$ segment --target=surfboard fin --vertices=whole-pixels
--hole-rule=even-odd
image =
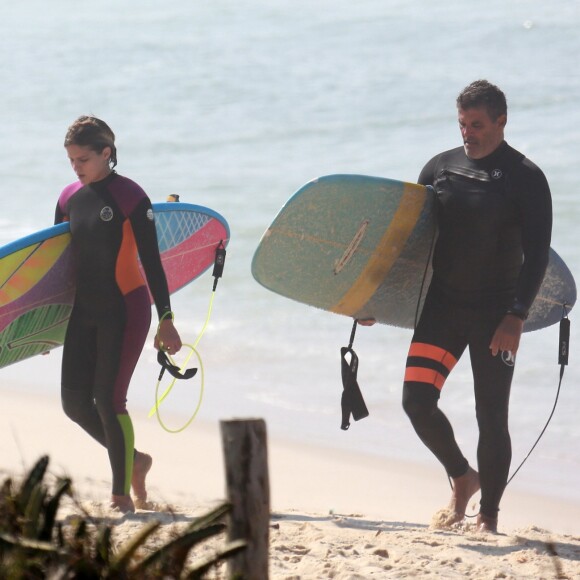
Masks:
[[[355,319],[352,332],[349,347],[341,347],[341,373],[343,385],[343,390],[341,400],[342,417],[341,430],[348,430],[350,426],[350,415],[356,421],[367,417],[369,413],[361,392],[357,379],[358,366],[359,362],[358,356],[352,348],[357,322]],[[350,353],[350,361],[346,359]]]

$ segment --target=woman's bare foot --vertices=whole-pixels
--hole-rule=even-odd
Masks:
[[[135,512],[135,506],[132,499],[129,495],[114,495],[114,493],[111,497],[110,507],[123,513],[131,513]]]
[[[137,451],[135,455],[132,476],[132,488],[135,498],[135,505],[140,509],[149,509],[145,506],[149,505],[147,500],[146,477],[152,466],[152,457],[148,454]]]
[[[479,473],[469,466],[467,472],[463,475],[453,479],[453,490],[451,499],[449,504],[448,509],[453,515],[448,525],[456,523],[464,519],[468,503],[472,496],[480,490]]]

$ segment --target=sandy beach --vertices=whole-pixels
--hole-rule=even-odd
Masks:
[[[440,469],[357,454],[350,454],[311,445],[303,446],[270,438],[268,444],[272,516],[270,530],[270,577],[277,579],[425,578],[580,578],[580,504],[506,490],[500,515],[499,535],[476,534],[472,518],[452,529],[436,529],[431,526],[431,516],[446,504],[451,490]],[[2,397],[3,417],[0,427],[0,476],[19,475],[42,454],[49,454],[51,474],[72,476],[79,505],[93,516],[101,515],[114,525],[116,542],[123,543],[152,518],[162,521],[161,534],[167,535],[208,510],[226,496],[219,424],[197,421],[181,434],[163,432],[155,418],[147,420],[145,410],[133,410],[137,447],[155,457],[149,480],[149,497],[160,506],[160,511],[140,511],[126,517],[108,510],[110,475],[106,454],[64,416],[55,397],[24,396],[4,388]],[[70,501],[59,515],[63,520],[80,508]],[[166,417],[167,424],[178,425],[180,418]],[[472,515],[478,511],[475,500],[470,506]]]

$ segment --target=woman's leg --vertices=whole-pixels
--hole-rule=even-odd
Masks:
[[[93,388],[95,376],[97,348],[96,343],[96,328],[78,310],[74,309],[69,322],[63,350],[61,382],[61,400],[63,409],[66,415],[80,426],[92,437],[102,445],[106,447],[106,439],[103,427],[94,399]]]
[[[133,425],[126,407],[126,397],[130,381],[144,344],[150,325],[151,315],[148,294],[144,286],[125,296],[125,311],[105,317],[101,322],[98,339],[97,369],[95,379],[95,401],[104,429],[113,476],[112,492],[114,496],[128,496],[131,485],[135,453]]]

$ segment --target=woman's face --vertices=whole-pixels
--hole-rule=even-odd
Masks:
[[[109,161],[111,154],[111,147],[105,147],[101,153],[97,153],[88,146],[81,146],[72,144],[65,147],[72,167],[80,182],[84,185],[104,179],[111,171]]]

